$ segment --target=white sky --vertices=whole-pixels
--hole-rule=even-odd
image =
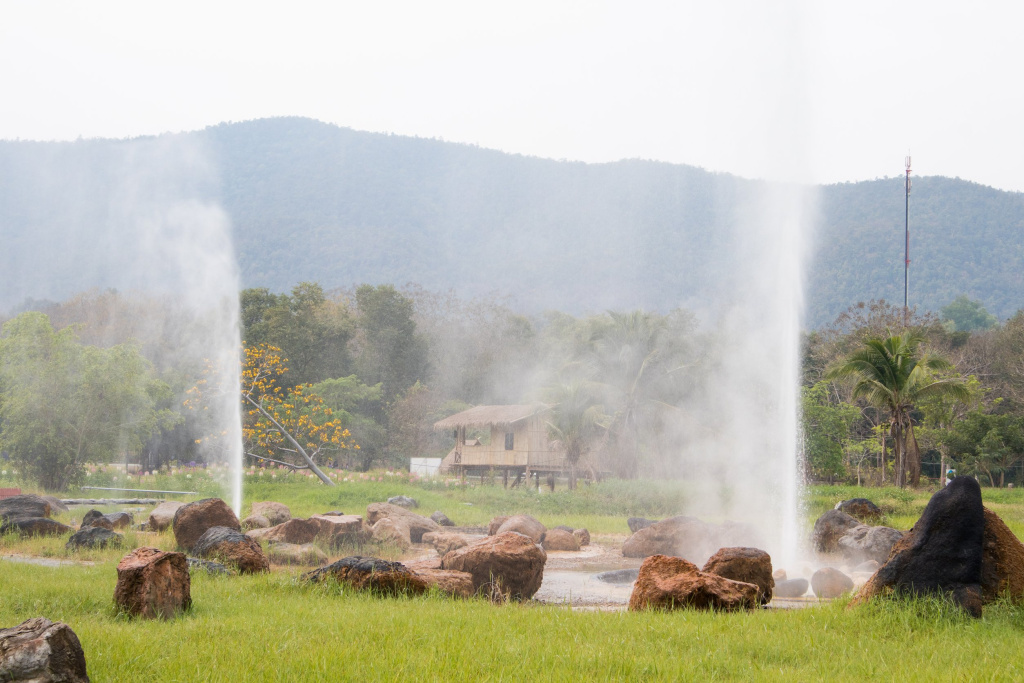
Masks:
[[[721,0],[662,2],[476,1],[248,2],[109,2],[0,0],[0,138],[43,139],[127,136],[196,129],[220,122],[280,115],[308,116],[356,129],[435,137],[537,156],[595,161],[642,158],[692,164],[748,176],[833,182],[899,175],[909,149],[916,174],[956,176],[1004,189],[1024,191],[1024,98],[1022,88],[1024,2]]]

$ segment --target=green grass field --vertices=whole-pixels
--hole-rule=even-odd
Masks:
[[[281,569],[264,576],[212,577],[199,573],[193,576],[193,610],[170,622],[131,620],[117,614],[112,605],[116,564],[125,550],[102,550],[70,555],[63,550],[64,538],[20,540],[8,536],[0,540],[0,553],[93,561],[54,567],[0,560],[0,626],[10,626],[39,614],[69,623],[83,642],[90,674],[95,681],[571,680],[1021,680],[1024,673],[1024,609],[1007,604],[989,605],[982,620],[968,619],[939,601],[886,602],[848,610],[842,601],[808,609],[759,611],[741,614],[595,612],[534,604],[497,606],[481,600],[457,601],[435,595],[413,598],[384,598],[350,592],[337,586],[311,586],[295,581],[300,570]],[[284,501],[297,517],[334,509],[358,513],[368,504],[402,492],[420,499],[422,513],[441,508],[460,525],[483,524],[496,514],[529,511],[547,524],[570,523],[603,534],[626,534],[626,515],[663,516],[677,511],[686,491],[665,482],[608,482],[571,492],[506,491],[499,486],[454,487],[388,478],[382,481],[357,480],[332,489],[301,480],[247,484],[246,499]],[[888,524],[909,528],[927,501],[928,493],[816,486],[807,493],[806,524],[841,498],[867,496],[888,510]],[[985,491],[986,502],[1020,535],[1024,525],[1024,498],[1018,491]],[[127,533],[127,544],[173,548],[173,536]]]

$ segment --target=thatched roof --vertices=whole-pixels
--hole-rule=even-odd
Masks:
[[[434,425],[435,431],[442,431],[462,427],[471,427],[496,426],[500,428],[506,428],[524,420],[536,414],[547,410],[548,406],[541,404],[534,404],[530,405],[513,405],[479,406],[466,410],[438,421]]]

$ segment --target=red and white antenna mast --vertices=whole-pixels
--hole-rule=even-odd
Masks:
[[[909,319],[909,267],[910,263],[909,246],[909,198],[912,184],[910,176],[911,172],[911,156],[908,154],[905,158],[906,177],[905,184],[905,280],[904,303],[904,325],[907,326]]]

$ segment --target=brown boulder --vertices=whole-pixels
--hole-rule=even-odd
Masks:
[[[117,582],[114,594],[114,602],[120,610],[130,615],[146,618],[170,618],[191,606],[190,579],[186,557],[183,553],[161,551],[155,548],[142,547],[134,550],[121,560],[117,568]]]
[[[40,517],[36,518],[21,518],[12,520],[0,525],[0,534],[15,533],[23,537],[36,536],[57,536],[72,533],[75,529],[48,518]]]
[[[54,496],[44,495],[38,496],[49,503],[51,508],[50,513],[51,515],[56,514],[66,513],[70,512],[70,508],[62,502],[64,501]]]
[[[19,519],[42,518],[49,518],[53,512],[52,507],[46,498],[32,494],[22,494],[0,500],[0,523],[15,521]]]
[[[150,531],[163,531],[169,528],[172,524],[176,511],[186,503],[178,501],[164,501],[155,507],[148,518],[147,527]]]
[[[431,519],[417,514],[398,506],[387,503],[372,503],[367,508],[366,522],[371,525],[376,525],[379,520],[385,518],[390,518],[403,521],[409,530],[411,543],[420,543],[424,533],[440,531],[441,527]]]
[[[488,536],[493,536],[497,534],[501,526],[508,520],[510,516],[506,515],[507,516],[498,516],[493,518],[490,522],[488,526]]]
[[[218,498],[208,498],[184,505],[176,510],[172,523],[174,535],[178,546],[191,552],[194,546],[201,536],[209,529],[215,527],[225,527],[239,532],[241,528],[238,518],[228,505],[222,500]]]
[[[395,517],[384,517],[379,519],[372,527],[372,537],[375,542],[392,545],[403,551],[408,550],[411,544],[410,535],[410,530],[405,520]]]
[[[269,544],[266,553],[268,560],[274,564],[295,565],[318,566],[325,564],[329,557],[314,544],[296,544],[275,542]]]
[[[552,529],[544,533],[541,544],[545,551],[579,551],[580,547],[577,538],[571,533],[561,529]]]
[[[582,528],[573,530],[573,534],[576,538],[578,542],[580,547],[588,546],[591,540],[589,532],[587,529]]]
[[[359,556],[345,557],[332,564],[315,570],[304,575],[302,579],[314,582],[322,582],[329,579],[348,585],[358,590],[364,590],[391,595],[425,593],[428,589],[427,581],[400,563],[375,558]]]
[[[313,542],[321,532],[321,527],[317,520],[309,519],[292,518],[285,522],[259,531],[259,539],[275,542],[301,545]]]
[[[812,543],[815,549],[821,552],[833,553],[839,550],[838,541],[846,532],[861,524],[857,519],[841,511],[833,509],[827,511],[816,520],[812,532]]]
[[[271,528],[271,524],[267,518],[261,515],[251,515],[241,520],[241,530],[246,532],[255,529],[267,529]]]
[[[192,551],[199,558],[214,559],[235,567],[243,574],[269,571],[269,562],[259,542],[252,538],[243,534],[239,530],[226,527],[210,527],[194,544]]]
[[[639,530],[626,539],[623,545],[622,552],[625,557],[643,558],[655,555],[665,555],[685,558],[693,562],[704,562],[719,548],[723,546],[724,535],[722,529],[692,517],[679,516],[662,520]]]
[[[252,505],[252,516],[264,516],[269,522],[271,527],[289,521],[292,517],[289,507],[281,503],[270,501],[257,502]]]
[[[810,583],[813,592],[818,598],[829,599],[837,598],[854,588],[853,580],[837,568],[827,567],[817,570],[811,577]]]
[[[629,608],[632,612],[648,609],[659,609],[670,610],[690,607],[695,609],[732,611],[754,609],[758,603],[758,587],[753,584],[735,581],[713,574],[702,572],[692,563],[683,558],[655,555],[644,560],[630,598]]]
[[[762,550],[754,548],[742,547],[738,548],[721,548],[703,565],[702,572],[711,573],[735,581],[755,584],[758,588],[758,598],[761,604],[766,604],[772,599],[775,582],[773,577],[771,559],[768,553]]]
[[[496,600],[506,599],[523,600],[531,598],[540,587],[547,556],[544,550],[522,534],[509,532],[486,538],[446,554],[441,561],[441,569],[469,572],[472,576],[475,590]]]
[[[332,547],[336,547],[346,543],[362,543],[368,540],[370,535],[365,528],[362,516],[356,515],[313,515],[310,519],[316,521],[320,529],[318,539]]]
[[[466,546],[483,537],[472,537],[462,534],[450,532],[434,532],[423,535],[423,542],[432,545],[440,558],[452,551]]]
[[[1018,603],[1024,602],[1024,546],[998,516],[986,507],[984,513],[985,524],[983,538],[983,549],[981,573],[981,584],[984,603],[991,602],[1006,593],[1012,601]]]
[[[10,628],[0,629],[0,681],[86,683],[90,680],[87,674],[85,656],[79,640],[71,628],[65,623],[51,621],[43,617],[35,617]]]
[[[534,543],[540,543],[544,534],[547,530],[545,526],[533,517],[529,515],[515,515],[508,518],[496,531],[495,535],[511,532],[516,532],[530,537]]]
[[[880,519],[883,513],[881,509],[870,500],[863,498],[856,498],[838,502],[834,509],[851,516],[863,522],[874,521]]]
[[[473,597],[476,591],[471,574],[461,571],[421,568],[414,570],[415,574],[430,586],[435,587],[441,592],[454,597],[466,598]]]

